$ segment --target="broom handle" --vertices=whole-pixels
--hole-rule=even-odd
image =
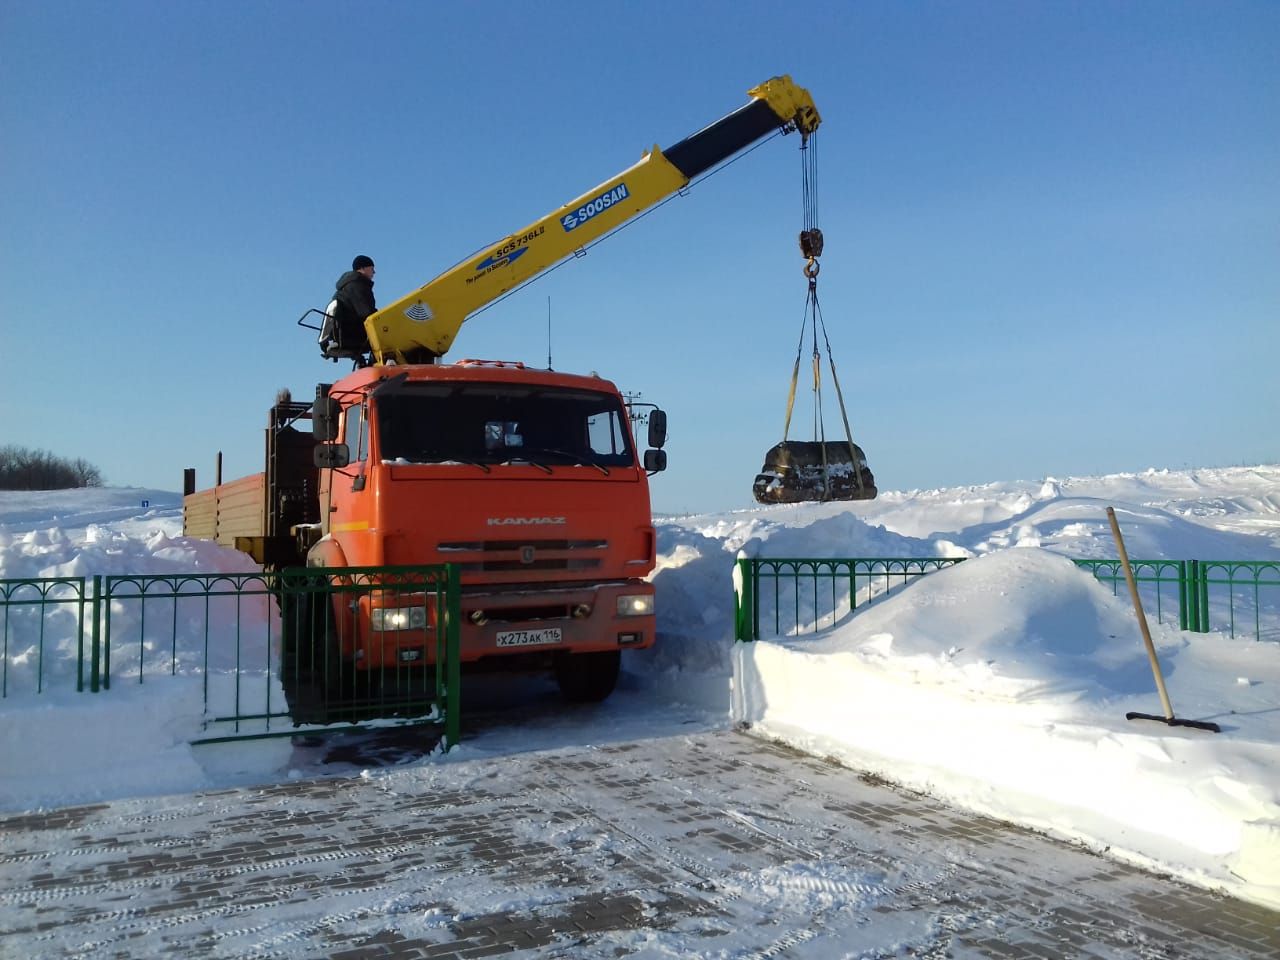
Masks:
[[[1167,720],[1172,720],[1174,715],[1164,681],[1127,553],[1113,507],[1107,507],[1106,511],[1124,570],[1125,575],[1135,611],[1143,637],[1147,653]]]

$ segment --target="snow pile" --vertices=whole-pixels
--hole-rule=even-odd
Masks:
[[[262,742],[237,752],[220,746],[201,748],[198,763],[190,742],[204,734],[205,680],[211,706],[226,713],[238,694],[246,702],[266,703],[269,602],[265,596],[213,598],[206,608],[203,596],[181,601],[175,618],[171,599],[130,601],[128,586],[113,604],[110,691],[77,693],[77,680],[88,692],[90,676],[78,677],[82,636],[75,587],[23,585],[9,587],[10,606],[0,616],[4,636],[3,697],[0,701],[0,808],[58,805],[142,793],[162,793],[216,785],[223,774],[273,777],[290,754],[287,744]],[[110,489],[0,494],[0,580],[152,574],[156,575],[253,573],[259,569],[248,556],[212,543],[181,537],[181,498],[170,492]],[[48,601],[44,617],[32,603],[43,594]],[[273,682],[272,701],[283,704],[283,691]],[[241,624],[240,651],[236,650],[236,621]],[[86,622],[83,642],[89,642],[91,630]]]
[[[1220,735],[1124,718],[1129,711],[1161,714],[1153,677],[1132,609],[1064,558],[1033,548],[1004,551],[933,574],[818,637],[738,646],[733,716],[770,735],[977,811],[1063,836],[1205,883],[1245,889],[1260,900],[1280,904],[1280,724],[1268,714],[1280,685],[1280,646],[1215,635],[1183,634],[1168,628],[1154,629],[1158,654],[1177,716],[1214,719],[1224,730]]]
[[[1133,558],[1280,560],[1280,466],[1057,479],[930,491],[886,492],[870,503],[783,506],[658,521],[658,642],[652,650],[626,652],[624,688],[648,692],[631,700],[636,729],[661,732],[673,698],[752,725],[754,730],[992,816],[1042,829],[1270,905],[1280,905],[1280,643],[1180,631],[1149,616],[1176,715],[1220,723],[1220,735],[1124,719],[1127,711],[1162,712],[1139,631],[1122,586],[1119,598],[1065,558],[1116,556],[1104,507],[1115,506]],[[74,693],[75,619],[58,612],[45,616],[42,654],[12,607],[6,662],[9,695],[0,701],[0,808],[19,809],[291,776],[289,750],[279,740],[191,748],[202,729],[203,634],[183,624],[175,651],[138,647],[174,675],[114,683],[108,694]],[[242,554],[183,538],[177,497],[144,491],[84,491],[54,495],[0,494],[0,578],[254,570]],[[738,557],[963,557],[964,562],[819,622],[820,629],[734,646],[733,560]],[[517,750],[564,746],[567,737],[607,735],[547,725],[522,728]],[[1279,587],[1262,591],[1259,619],[1264,640],[1280,640]],[[210,667],[227,664],[235,642],[215,613]],[[44,655],[45,692],[34,693],[36,656]],[[249,621],[266,623],[273,615],[264,600]]]
[[[53,515],[50,520],[85,524],[71,527],[56,526],[13,533],[11,515],[0,514],[0,579],[85,578],[100,576],[254,574],[260,570],[248,555],[204,541],[181,537],[181,507],[174,494],[153,492],[144,501],[163,504],[139,516],[127,506],[114,511],[105,507]],[[112,650],[112,674],[118,676],[137,675],[142,659],[152,668],[163,658],[170,673],[191,674],[203,665],[206,654],[204,639],[206,621],[213,636],[224,636],[235,630],[236,623],[265,632],[270,609],[265,596],[212,598],[206,614],[203,597],[178,605],[178,645],[173,645],[172,603],[166,599],[148,600],[146,609],[129,599],[139,591],[126,585],[118,590],[111,622],[118,636]],[[39,672],[47,689],[64,690],[75,685],[80,635],[77,606],[78,589],[68,584],[44,588],[32,585],[11,587],[9,601],[30,603],[43,597],[50,605],[42,623],[35,608],[10,607],[8,647],[7,695],[17,696],[36,691]],[[68,509],[72,491],[7,495],[11,499]],[[214,644],[209,666],[225,670],[234,665],[234,648]],[[84,501],[120,499],[120,490],[79,494]],[[201,585],[193,582],[179,588],[195,593]],[[16,515],[29,516],[35,512],[30,506]],[[147,617],[151,621],[145,638],[141,637]],[[85,583],[86,600],[91,593],[92,583]],[[103,522],[115,514],[119,516],[116,523]],[[144,642],[126,642],[136,636]]]

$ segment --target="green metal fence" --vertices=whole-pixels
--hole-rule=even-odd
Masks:
[[[343,730],[369,721],[440,724],[446,748],[457,742],[460,728],[459,605],[457,568],[451,564],[435,566],[285,570],[279,573],[136,575],[0,580],[0,692],[5,696],[42,692],[53,687],[98,693],[122,682],[140,683],[164,676],[199,678],[204,704],[204,734],[195,743],[298,734],[308,729]]]
[[[85,578],[80,577],[0,579],[0,698],[25,689],[38,693],[44,691],[46,678],[46,655],[55,660],[60,650],[60,641],[69,637],[77,646],[77,658],[83,654],[83,647],[86,604]],[[76,690],[83,690],[85,677],[78,671],[75,677]]]
[[[459,637],[460,603],[457,566],[450,565],[365,568],[288,569],[280,574],[283,642],[281,661],[281,682],[289,695],[292,715],[297,720],[323,722],[424,718],[443,723],[447,745],[457,743],[460,723],[459,697],[460,679]]]
[[[1172,623],[1174,614],[1180,629],[1191,629],[1188,618],[1189,604],[1186,560],[1131,560],[1130,565],[1143,602],[1144,611],[1162,623]],[[1119,559],[1074,559],[1075,565],[1092,573],[1095,578],[1111,586],[1114,595],[1119,595],[1121,589],[1127,590],[1123,567]]]
[[[742,642],[757,639],[762,635],[793,636],[829,628],[862,605],[918,577],[958,563],[958,559],[930,558],[864,558],[842,559],[794,558],[738,559],[734,637]],[[1180,629],[1196,632],[1222,631],[1232,636],[1251,636],[1260,640],[1280,641],[1280,562],[1264,561],[1130,560],[1145,610],[1163,623],[1176,623]],[[1119,593],[1126,578],[1119,560],[1077,558],[1074,562]]]
[[[737,561],[736,579],[735,640],[752,641],[762,637],[762,625],[769,636],[794,636],[829,628],[856,609],[909,583],[919,577],[959,563],[964,558],[742,558]]]
[[[1251,636],[1259,640],[1280,640],[1280,561],[1134,560],[1130,562],[1146,612],[1155,614],[1159,622],[1177,623],[1179,629],[1204,633],[1218,628],[1232,636]],[[1117,595],[1126,579],[1120,560],[1075,559],[1077,565],[1092,572],[1096,578],[1111,585]]]

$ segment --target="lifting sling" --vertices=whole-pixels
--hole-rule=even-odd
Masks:
[[[823,236],[817,225],[815,136],[801,146],[804,195],[804,227],[799,236],[802,255],[806,257],[804,271],[808,286],[799,340],[787,401],[783,440],[767,452],[764,464],[753,485],[753,496],[760,503],[787,503],[817,501],[873,499],[877,494],[874,480],[862,450],[853,441],[846,408],[817,294],[817,278],[820,271],[819,257],[823,249]],[[812,366],[814,405],[814,440],[810,442],[788,440],[794,408],[800,363],[807,330],[812,330]],[[821,359],[817,337],[820,326],[845,433],[845,441],[826,441],[822,406]]]

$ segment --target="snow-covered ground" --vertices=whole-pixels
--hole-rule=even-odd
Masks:
[[[659,641],[652,650],[629,652],[612,729],[652,730],[649,720],[678,700],[789,743],[986,814],[1032,826],[1271,906],[1280,906],[1280,641],[1280,585],[1260,592],[1262,637],[1185,633],[1149,617],[1176,715],[1220,724],[1221,734],[1124,719],[1127,711],[1162,712],[1132,606],[1064,558],[1116,556],[1104,508],[1115,507],[1132,558],[1280,561],[1280,467],[1264,466],[1001,483],[955,489],[883,493],[875,502],[762,508],[659,520]],[[299,775],[290,746],[280,741],[192,747],[202,724],[199,657],[177,650],[177,675],[114,683],[108,694],[74,693],[75,625],[69,614],[50,614],[43,625],[43,692],[35,693],[37,647],[16,627],[7,631],[6,696],[0,703],[0,808],[9,810],[169,792]],[[179,499],[170,492],[110,489],[36,494],[0,493],[0,578],[254,570],[242,554],[182,538]],[[733,561],[735,557],[968,557],[963,564],[934,573],[810,631],[734,646]],[[564,746],[564,729],[547,722],[484,741],[487,752]],[[477,751],[466,744],[423,763],[463,763]]]

